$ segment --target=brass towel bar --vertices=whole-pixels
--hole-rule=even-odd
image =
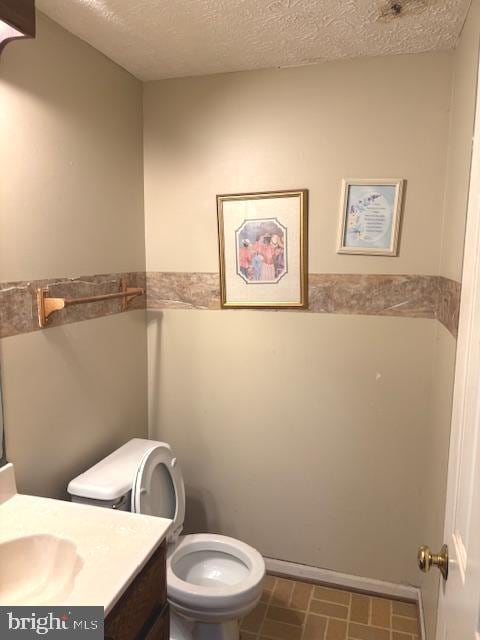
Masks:
[[[129,288],[125,281],[121,280],[121,291],[113,293],[76,298],[63,298],[49,297],[49,292],[48,288],[38,288],[36,293],[38,310],[39,327],[45,327],[51,314],[68,306],[121,298],[123,299],[123,311],[133,299],[138,296],[144,295],[145,291],[143,288]]]

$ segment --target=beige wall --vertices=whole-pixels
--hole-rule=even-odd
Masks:
[[[453,80],[451,110],[451,125],[446,184],[444,229],[440,271],[441,275],[461,281],[467,201],[469,182],[477,82],[480,29],[480,0],[473,0],[464,28],[453,58]]]
[[[4,339],[1,343],[0,362],[5,409],[7,459],[15,464],[19,491],[31,494],[63,498],[69,480],[131,438],[146,436],[146,382],[145,311],[136,311]]]
[[[0,282],[145,269],[143,206],[142,85],[117,65],[49,20],[39,14],[37,40],[8,44],[0,60],[0,165],[3,169],[0,184]],[[129,437],[146,433],[146,345],[144,312],[137,312],[1,340],[0,347],[4,394],[7,456],[17,467],[19,490],[50,496],[63,496],[68,479]]]
[[[2,170],[0,185],[0,281],[44,278],[110,272],[143,270],[145,266],[143,207],[142,108],[142,84],[101,54],[39,13],[37,40],[17,42],[7,45],[0,62],[0,163]]]
[[[270,556],[391,581],[420,583],[414,553],[428,530],[429,515],[424,513],[426,472],[423,456],[430,434],[435,322],[428,320],[310,315],[301,313],[168,311],[149,315],[149,389],[150,435],[172,442],[184,467],[190,499],[188,528],[225,532],[246,540]],[[144,92],[145,201],[148,270],[218,271],[215,194],[305,186],[310,189],[310,272],[344,272],[437,274],[440,261],[444,181],[447,156],[452,53],[365,59],[302,68],[233,74],[147,83]],[[400,257],[396,258],[341,256],[335,254],[341,177],[405,177],[408,181]]]
[[[187,531],[218,531],[247,541],[268,556],[386,580],[418,582],[415,564],[415,551],[424,522],[421,488],[425,448],[428,444],[428,420],[434,328],[433,321],[287,313],[212,312],[172,310],[162,313],[149,312],[149,361],[151,434],[172,444],[184,471],[187,494]]]
[[[430,55],[372,58],[290,69],[238,73],[146,83],[144,91],[147,268],[153,271],[218,271],[215,194],[284,188],[310,188],[309,247],[311,272],[374,273],[438,273],[451,82],[451,52]],[[335,254],[339,216],[339,191],[342,177],[405,177],[408,181],[400,257],[394,258],[343,256]]]

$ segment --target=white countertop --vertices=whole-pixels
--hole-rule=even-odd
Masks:
[[[0,469],[0,544],[16,538],[38,534],[48,534],[67,539],[74,543],[82,564],[70,592],[64,601],[51,603],[55,605],[103,605],[106,615],[111,609],[165,538],[172,524],[171,520],[64,501],[18,494],[14,491],[15,485],[12,464]]]

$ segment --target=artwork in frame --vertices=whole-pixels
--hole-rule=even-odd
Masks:
[[[227,195],[217,195],[217,207],[219,242],[221,304],[223,308],[276,308],[293,307],[302,308],[307,306],[307,224],[308,190],[297,190]]]
[[[380,179],[376,180],[342,180],[341,216],[339,234],[338,253],[367,255],[390,256],[398,256],[399,235],[402,210],[404,185],[404,179]]]

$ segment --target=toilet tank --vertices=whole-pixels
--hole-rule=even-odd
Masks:
[[[159,442],[153,440],[134,438],[77,477],[70,481],[67,488],[73,502],[105,507],[126,511],[131,511],[131,493],[134,476],[145,453]]]

